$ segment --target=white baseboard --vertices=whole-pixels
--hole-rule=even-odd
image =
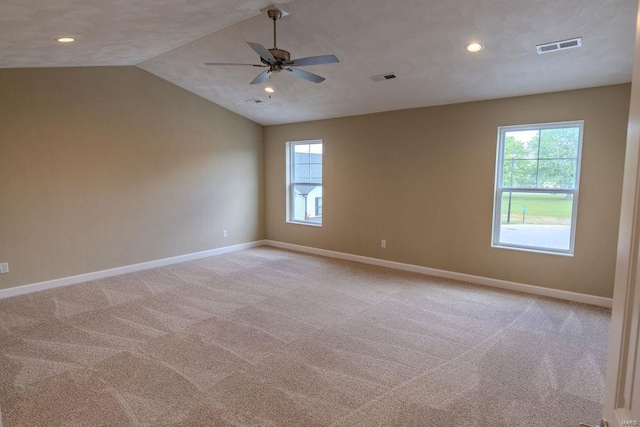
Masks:
[[[5,289],[0,289],[0,299],[17,296],[39,291],[61,287],[128,273],[194,260],[217,255],[239,251],[255,247],[264,245],[265,241],[256,241],[247,243],[224,247],[162,259],[110,269],[67,277],[31,284],[18,286]]]
[[[105,270],[4,289],[0,289],[0,299],[22,295],[43,290],[66,286],[118,275],[194,260],[217,255],[239,251],[264,245],[306,253],[385,267],[456,280],[493,287],[577,302],[609,308],[612,308],[612,299],[608,298],[537,286],[436,269],[409,264],[350,254],[271,240],[263,240],[162,259]]]
[[[340,259],[396,269],[440,277],[493,287],[576,302],[609,308],[612,308],[612,299],[608,298],[526,284],[478,276],[436,269],[409,264],[350,254],[270,240],[265,240],[264,244],[274,247]]]

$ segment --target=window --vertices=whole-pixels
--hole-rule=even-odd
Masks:
[[[288,144],[288,213],[287,220],[290,222],[321,226],[322,222],[322,157],[323,151],[322,140],[289,142]]]
[[[500,127],[499,131],[493,233],[493,246],[566,254],[573,254],[574,248],[583,126],[583,121],[537,125]]]

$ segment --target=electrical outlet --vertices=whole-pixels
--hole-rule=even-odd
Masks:
[[[223,230],[222,232],[222,236],[223,238],[227,238],[228,236],[228,232],[227,230]]]
[[[386,240],[381,240],[381,248],[386,248],[387,243]]]
[[[0,263],[0,274],[8,273],[9,271],[9,265],[6,261],[5,263]]]

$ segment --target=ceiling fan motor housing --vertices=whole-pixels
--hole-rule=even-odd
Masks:
[[[270,48],[272,49],[268,49],[269,51],[281,66],[284,63],[288,63],[290,60],[290,54],[288,51],[280,49],[274,48]],[[261,58],[261,61],[266,64],[269,65],[265,60]]]

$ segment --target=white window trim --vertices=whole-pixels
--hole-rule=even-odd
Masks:
[[[286,223],[320,228],[323,226],[323,223],[314,223],[303,221],[293,219],[294,215],[293,210],[294,208],[292,200],[292,196],[294,183],[292,183],[291,177],[294,175],[292,170],[293,166],[292,156],[293,154],[292,146],[299,144],[307,144],[318,143],[322,144],[323,154],[324,152],[324,144],[322,139],[312,139],[310,140],[304,140],[290,141],[286,143],[286,162],[285,166],[286,170],[286,196],[285,201]],[[324,155],[322,164],[323,170],[323,181],[321,185],[324,192]],[[318,183],[310,183],[310,185],[314,185]]]
[[[584,120],[572,121],[525,125],[502,126],[498,128],[498,135],[496,161],[496,171],[494,183],[494,193],[492,239],[491,247],[496,248],[566,256],[574,256],[577,221],[577,216],[580,182],[581,163],[584,131]],[[534,189],[526,188],[502,187],[502,174],[503,174],[505,133],[516,130],[521,131],[566,128],[569,127],[579,127],[579,140],[576,169],[575,189],[561,189],[563,190],[538,188]],[[499,243],[502,211],[501,207],[502,193],[511,191],[529,193],[547,193],[552,192],[573,194],[573,197],[569,250],[556,249],[533,246],[504,243]]]

